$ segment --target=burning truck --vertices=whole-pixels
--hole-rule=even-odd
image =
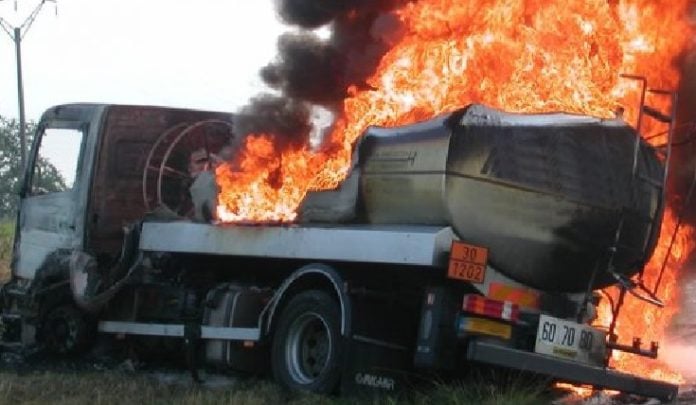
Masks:
[[[2,289],[2,343],[23,347],[38,344],[61,353],[85,350],[97,333],[129,342],[142,353],[185,354],[193,373],[202,365],[255,372],[271,370],[278,382],[293,389],[352,392],[356,387],[393,391],[415,370],[456,372],[476,363],[545,375],[554,380],[620,390],[670,400],[676,395],[679,377],[654,374],[646,363],[635,361],[631,374],[619,359],[656,358],[664,329],[675,310],[676,271],[693,245],[692,228],[679,232],[682,217],[666,190],[677,106],[675,94],[655,89],[677,89],[682,76],[676,62],[689,46],[693,30],[689,0],[593,0],[496,2],[480,0],[278,0],[279,16],[302,30],[280,37],[278,58],[260,71],[264,82],[279,93],[278,99],[258,99],[235,115],[167,108],[88,104],[61,105],[47,110],[39,124],[21,192],[11,279]],[[68,189],[43,189],[38,162],[46,159],[45,146],[73,144]],[[325,107],[335,118],[318,147],[309,141],[310,115],[301,105]],[[328,26],[331,35],[324,41],[309,30]]]
[[[355,146],[346,179],[334,190],[308,192],[292,221],[215,222],[215,170],[245,172],[245,162],[214,167],[216,158],[232,159],[241,152],[232,114],[155,107],[73,104],[48,109],[39,124],[21,191],[11,279],[2,289],[3,345],[40,345],[60,353],[76,353],[89,347],[96,332],[128,340],[141,352],[165,351],[174,357],[183,351],[194,374],[201,365],[255,372],[271,370],[276,380],[288,388],[326,393],[363,388],[394,391],[412,371],[457,371],[477,363],[544,375],[557,380],[672,400],[678,391],[675,385],[615,371],[608,364],[612,352],[621,351],[656,358],[659,343],[626,345],[617,343],[613,322],[609,330],[591,326],[601,297],[595,290],[612,285],[657,305],[660,300],[632,277],[640,273],[655,247],[665,207],[664,191],[670,150],[651,147],[625,121],[570,114],[512,114],[475,104],[412,125],[368,128]],[[76,139],[75,178],[69,189],[52,192],[37,187],[44,144],[67,142],[68,135]],[[672,124],[675,118],[642,106],[645,116]]]

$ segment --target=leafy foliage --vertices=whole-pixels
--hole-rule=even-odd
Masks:
[[[0,117],[0,218],[9,218],[14,216],[17,208],[18,199],[17,192],[24,173],[21,167],[21,150],[19,138],[19,124],[17,120]],[[41,158],[37,164],[41,174],[36,187],[47,192],[66,190],[65,182],[57,169],[51,163]],[[35,123],[29,123],[26,128],[27,138],[30,146],[33,139],[36,127]]]

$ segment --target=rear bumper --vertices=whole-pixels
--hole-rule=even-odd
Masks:
[[[616,390],[667,401],[674,401],[678,392],[678,385],[642,378],[632,375],[618,372],[608,369],[569,361],[548,356],[514,349],[475,339],[471,339],[468,345],[466,354],[467,360],[546,375],[566,382],[591,385],[597,388]]]

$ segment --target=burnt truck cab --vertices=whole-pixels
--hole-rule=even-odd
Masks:
[[[524,282],[496,268],[496,254],[511,244],[505,241],[489,250],[485,228],[462,240],[461,235],[486,223],[467,217],[458,200],[440,186],[467,192],[457,181],[474,178],[466,173],[472,161],[487,164],[476,156],[463,163],[442,163],[442,156],[457,156],[451,149],[484,150],[458,146],[457,130],[469,131],[469,120],[520,120],[488,109],[469,108],[402,131],[415,133],[413,146],[430,145],[433,152],[416,153],[414,147],[371,128],[357,151],[352,173],[338,190],[310,195],[302,206],[302,221],[292,224],[224,225],[197,221],[190,189],[196,174],[210,169],[212,157],[237,140],[231,114],[159,107],[75,104],[49,108],[39,123],[21,192],[10,281],[1,288],[3,346],[39,346],[66,354],[87,349],[97,333],[124,339],[145,355],[161,352],[170,357],[183,350],[195,377],[197,365],[258,372],[271,369],[276,380],[287,387],[325,393],[363,389],[394,392],[416,371],[460,371],[475,363],[534,373],[558,380],[673,400],[677,386],[614,371],[607,364],[612,349],[653,356],[657,351],[611,345],[606,331],[590,326],[598,295],[576,289],[575,279],[566,280],[571,291],[552,291],[547,285]],[[551,119],[564,123],[559,131],[581,122],[624,137],[633,154],[633,136],[622,123],[555,114]],[[660,200],[649,197],[644,208],[651,213],[650,228],[628,242],[650,246],[661,208]],[[65,178],[58,188],[39,187],[41,161],[50,161]],[[466,229],[454,229],[449,215],[436,216],[441,196],[447,196]],[[400,173],[424,175],[417,183],[392,177]],[[536,245],[537,266],[543,265],[545,245]],[[402,224],[397,216],[405,212],[420,222]],[[539,134],[531,132],[532,146],[539,145]],[[538,224],[538,235],[552,222]],[[534,274],[522,265],[519,274]],[[371,206],[383,215],[370,215]],[[650,148],[636,144],[642,154]],[[390,212],[395,201],[403,206]],[[596,278],[606,284],[605,273]],[[49,145],[59,152],[43,151]]]
[[[154,160],[167,153],[169,161],[180,161],[184,171],[189,159],[170,149],[172,135],[181,136],[192,150],[205,146],[195,128],[182,136],[182,131],[192,123],[210,124],[213,138],[228,137],[232,114],[166,108],[121,106],[94,104],[73,104],[53,107],[43,114],[38,126],[19,193],[20,200],[16,226],[11,280],[3,289],[5,309],[15,308],[22,313],[22,344],[32,344],[37,337],[35,329],[41,324],[40,318],[51,315],[46,311],[72,301],[69,282],[70,259],[75,252],[90,252],[100,266],[109,266],[118,260],[123,246],[124,226],[141,220],[151,210],[144,198],[178,200],[185,190],[169,188],[168,194],[154,194],[148,190],[144,194],[143,188],[159,184],[178,183],[187,173],[166,173],[158,178],[158,167],[143,171],[146,164],[157,165]],[[51,190],[42,187],[40,162],[48,162],[59,169],[64,183]]]
[[[45,269],[54,266],[47,264],[53,260],[59,262],[74,249],[84,248],[86,217],[92,172],[95,156],[88,151],[94,150],[98,135],[96,133],[99,127],[99,107],[94,106],[79,108],[57,108],[47,111],[43,116],[38,127],[36,141],[32,147],[26,171],[19,190],[20,204],[17,219],[17,228],[12,266],[13,281],[18,289],[27,288],[36,278],[51,277],[48,275],[44,276]],[[70,178],[63,178],[64,184],[50,191],[41,187],[42,177],[40,161],[46,159],[44,151],[49,148],[56,150],[51,157],[54,160],[58,159],[58,149],[66,152],[64,165],[71,167]]]

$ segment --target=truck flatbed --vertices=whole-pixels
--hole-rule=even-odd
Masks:
[[[142,227],[140,249],[146,251],[163,251],[175,253],[188,253],[218,255],[313,260],[324,260],[350,262],[362,262],[445,267],[452,241],[457,238],[450,227],[428,226],[342,225],[217,225],[184,221],[171,222],[145,222]]]

